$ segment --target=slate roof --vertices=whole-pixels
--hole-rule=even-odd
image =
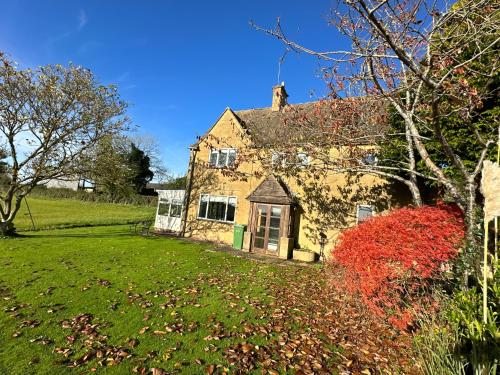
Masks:
[[[284,111],[275,111],[270,108],[272,107],[252,109],[233,111],[241,123],[249,132],[253,140],[257,145],[262,146],[273,144],[282,137],[285,137],[289,129],[287,129],[283,122],[285,112],[291,110],[299,110],[309,112],[311,112],[317,102],[312,102],[308,103],[288,105]]]
[[[315,116],[324,119],[339,115],[332,112],[329,102],[325,101],[316,101],[307,103],[287,105],[282,111],[273,111],[270,107],[254,109],[233,111],[249,134],[256,145],[261,147],[270,146],[290,137],[289,131],[299,132],[300,130],[296,127],[291,128],[285,125],[284,119],[293,113],[293,117],[297,118],[303,116],[311,122],[314,122]],[[354,124],[346,129],[346,139],[351,136],[359,138],[359,144],[373,144],[376,137],[380,136],[381,132],[381,128],[365,124],[358,125]],[[311,138],[313,132],[309,129],[304,129],[304,138]],[[375,105],[380,106],[380,111],[385,111],[383,102],[378,101]],[[317,135],[319,140],[324,136],[324,132]],[[300,134],[294,134],[296,140]],[[356,100],[362,100],[361,97]]]
[[[308,141],[312,141],[319,145],[328,133],[323,130],[314,135],[310,129],[303,129],[303,135],[297,134],[299,131],[297,127],[290,127],[286,125],[284,120],[292,114],[296,118],[302,116],[312,123],[316,117],[332,120],[338,115],[332,111],[330,106],[334,101],[324,100],[298,104],[288,104],[280,111],[275,111],[271,107],[241,110],[232,111],[229,107],[225,110],[230,110],[237,117],[243,128],[247,130],[252,139],[254,144],[258,147],[271,147],[282,140],[290,138],[290,132],[294,131],[293,138],[296,140],[301,138]],[[375,139],[383,135],[388,128],[389,123],[385,123],[385,131],[378,126],[374,126],[367,124],[353,124],[346,129],[345,139],[350,141],[345,143],[351,144],[353,137],[358,139],[357,144],[374,144]],[[375,99],[377,100],[365,101],[377,106],[381,113],[386,113],[387,108],[384,104],[383,99]],[[204,137],[210,132],[211,128],[191,146],[195,148]],[[364,100],[364,97],[358,97],[353,100]],[[371,113],[373,106],[371,109],[365,113]]]

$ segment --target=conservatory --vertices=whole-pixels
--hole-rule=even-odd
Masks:
[[[185,190],[158,190],[158,205],[155,223],[155,231],[162,232],[179,232],[181,229],[181,224],[184,198],[185,194]]]

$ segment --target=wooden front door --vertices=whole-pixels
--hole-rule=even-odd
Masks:
[[[254,215],[255,215],[254,219],[253,248],[256,252],[260,252],[272,255],[278,255],[281,232],[283,211],[283,207],[279,205],[265,204],[256,204]]]

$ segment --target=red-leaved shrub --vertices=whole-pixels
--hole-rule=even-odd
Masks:
[[[464,225],[462,216],[457,207],[442,204],[437,206],[426,206],[419,208],[404,208],[393,211],[387,215],[374,217],[359,225],[341,233],[339,245],[332,252],[332,261],[336,270],[343,273],[337,285],[352,293],[359,293],[368,307],[377,315],[384,316],[394,325],[399,328],[406,328],[413,319],[413,311],[421,309],[425,304],[426,290],[432,283],[441,278],[443,269],[452,258],[456,257],[464,238]]]

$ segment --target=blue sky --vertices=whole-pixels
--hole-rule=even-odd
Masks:
[[[57,0],[35,1],[11,0],[3,3],[0,15],[0,50],[8,54],[23,67],[72,62],[91,69],[102,83],[116,83],[122,96],[130,105],[128,112],[134,123],[140,126],[140,133],[153,135],[158,139],[166,166],[175,174],[184,174],[188,160],[187,147],[209,128],[227,106],[236,109],[265,107],[271,104],[271,87],[278,82],[278,62],[285,49],[280,42],[251,28],[249,24],[250,19],[263,26],[273,27],[278,15],[288,36],[313,48],[340,47],[337,32],[325,22],[332,1],[267,0],[171,1],[94,0],[78,1]],[[319,61],[309,56],[288,53],[282,66],[280,81],[285,81],[291,103],[304,102],[326,95],[327,91],[319,75]]]

